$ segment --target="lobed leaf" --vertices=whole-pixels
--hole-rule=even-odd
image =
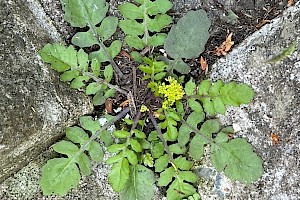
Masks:
[[[159,158],[155,160],[155,172],[161,172],[165,169],[166,169],[169,163],[169,156],[166,154],[165,154]]]

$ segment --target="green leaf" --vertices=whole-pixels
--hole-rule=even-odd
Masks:
[[[104,19],[101,23],[100,27],[96,29],[96,30],[100,37],[102,41],[108,40],[116,31],[118,23],[118,19],[117,17],[109,16],[105,18]]]
[[[127,149],[126,149],[125,153],[128,160],[131,165],[136,165],[138,164],[138,160],[137,156],[134,151]]]
[[[168,25],[172,22],[172,18],[166,14],[159,14],[155,16],[154,19],[150,19],[148,22],[148,27],[149,31],[153,32],[157,32],[161,31],[164,27]]]
[[[219,113],[224,115],[226,111],[225,105],[223,103],[220,97],[216,97],[212,99],[212,101],[215,111]]]
[[[64,72],[72,68],[72,67],[76,67],[78,66],[77,61],[77,53],[73,46],[66,47],[60,44],[47,44],[38,52],[44,62],[52,64],[51,65],[52,69],[53,69],[59,72]]]
[[[170,10],[171,9],[173,5],[172,4],[169,0],[158,0],[154,1],[154,6],[155,4],[158,8],[159,12],[163,14]]]
[[[142,149],[150,149],[151,147],[151,143],[145,139],[142,139],[140,142],[140,143],[142,147]]]
[[[78,169],[75,163],[74,162],[70,162],[70,158],[53,158],[55,159],[48,160],[46,164],[42,167],[41,171],[42,174],[40,182],[41,188],[43,192],[44,195],[48,195],[57,194],[62,196],[63,195],[67,194],[68,191],[73,188],[76,188],[79,183],[80,178],[80,174]]]
[[[205,80],[201,82],[198,87],[198,95],[208,95],[209,90],[211,86],[211,82],[209,80]]]
[[[117,130],[113,132],[114,136],[118,138],[126,138],[130,136],[130,132],[123,130]]]
[[[109,65],[105,67],[104,72],[104,76],[106,81],[109,82],[110,82],[113,76],[113,69],[112,65]]]
[[[125,40],[128,45],[138,50],[142,50],[144,47],[145,46],[143,40],[136,36],[129,35],[125,37]]]
[[[91,67],[92,71],[92,73],[93,73],[95,77],[99,77],[100,73],[100,62],[96,59],[92,59]]]
[[[146,153],[142,156],[142,160],[145,166],[153,167],[153,157],[152,159],[151,154],[147,153]]]
[[[199,114],[199,115],[204,117],[203,109],[201,105],[198,101],[195,100],[197,99],[190,99],[189,97],[188,102],[188,104],[191,109],[195,112]]]
[[[71,157],[79,151],[79,149],[76,145],[71,142],[63,140],[53,145],[54,152],[55,151],[59,153],[67,155],[69,157]]]
[[[130,144],[133,150],[137,152],[141,152],[142,151],[142,147],[138,141],[132,138],[130,138]]]
[[[86,95],[90,95],[95,94],[100,90],[103,89],[103,84],[100,84],[96,82],[93,82],[89,84],[86,88]]]
[[[192,77],[185,85],[184,91],[185,89],[185,94],[188,96],[190,96],[195,94],[196,85],[193,80]]]
[[[211,98],[202,98],[201,100],[203,104],[204,111],[205,111],[207,115],[212,116],[214,116],[216,114],[216,110],[215,109],[214,104],[211,100]]]
[[[93,140],[90,144],[89,149],[88,148],[89,156],[90,154],[92,160],[99,163],[102,162],[104,155],[104,154],[103,150],[101,146],[98,142],[94,141]]]
[[[60,75],[60,80],[65,82],[67,81],[71,81],[75,78],[79,76],[80,72],[79,74],[79,71],[75,70],[68,70],[70,71],[65,71],[64,73]]]
[[[218,133],[220,129],[220,122],[219,124],[218,120],[212,119],[210,120],[208,120],[203,123],[200,130],[200,133],[206,136],[211,138],[213,132],[214,133]]]
[[[167,186],[172,180],[173,176],[174,178],[175,172],[175,171],[173,167],[170,167],[166,169],[161,173],[160,172],[160,177],[159,177],[157,185],[161,187],[163,186]]]
[[[144,30],[143,25],[139,23],[135,20],[130,19],[126,19],[121,21],[120,21],[119,25],[123,32],[127,35],[137,36],[142,35],[144,34]]]
[[[61,0],[62,8],[65,13],[64,17],[66,21],[70,23],[72,27],[78,27],[82,28],[89,25],[90,24],[95,26],[97,24],[104,18],[108,10],[108,2],[107,4],[105,0],[91,0],[87,1],[79,0]]]
[[[124,149],[126,147],[126,143],[122,143],[124,144],[113,144],[107,148],[107,151],[111,153],[119,152],[119,151]]]
[[[158,158],[164,154],[164,146],[162,142],[153,142],[153,144],[151,148],[151,153],[153,158]]]
[[[184,198],[185,197],[187,197],[196,193],[196,190],[191,184],[183,182],[183,181],[177,179],[175,180],[174,180],[167,191],[167,199],[176,200],[180,200]]]
[[[112,42],[110,46],[106,48],[107,51],[111,58],[115,58],[119,53],[121,49],[122,45],[121,41],[117,40],[116,40]],[[100,62],[105,62],[109,61],[109,60],[106,55],[103,49],[99,49],[101,50],[95,51],[89,54],[89,59],[96,59]]]
[[[263,168],[262,166],[263,162],[261,158],[256,155],[253,151],[253,148],[245,139],[239,138],[231,140],[227,143],[212,144],[211,149],[212,163],[218,172],[224,171],[225,175],[232,180],[237,180],[244,183],[249,184],[249,183],[257,180],[261,176],[263,172]]]
[[[108,158],[106,161],[106,164],[112,164],[118,162],[122,159],[123,159],[123,152],[122,152],[118,153],[118,154]]]
[[[128,160],[125,158],[123,158],[113,165],[109,174],[108,177],[109,182],[112,187],[114,191],[119,192],[125,188],[130,176],[130,172]]]
[[[131,19],[143,19],[144,15],[142,11],[135,5],[131,3],[124,3],[122,4],[118,7],[118,8],[123,16],[126,18]]]
[[[172,27],[165,41],[164,48],[169,56],[173,58],[186,58],[190,59],[198,57],[205,49],[205,45],[209,37],[208,30],[211,24],[210,20],[209,20],[205,11],[203,10],[199,10],[195,11],[190,11],[183,17],[178,21],[176,25]]]
[[[78,89],[83,87],[84,85],[85,87],[85,82],[86,82],[91,78],[88,76],[79,76],[74,79],[73,80],[71,83],[70,87],[74,89]]]
[[[94,97],[93,98],[93,105],[97,106],[100,105],[104,104],[106,99],[103,93],[103,91],[98,91]]]
[[[104,143],[105,147],[108,147],[109,146],[114,142],[110,132],[106,130],[105,130],[100,134],[100,138]]]
[[[186,181],[189,182],[194,183],[198,180],[198,176],[194,173],[191,171],[179,171],[179,174],[178,174],[181,179]]]
[[[151,131],[149,135],[147,140],[151,142],[152,141],[154,141],[158,139],[158,135],[157,131]]]
[[[135,166],[131,166],[130,169],[130,176],[128,181],[125,186],[125,188],[121,191],[120,192],[120,200],[150,200],[153,198],[154,194],[154,187],[153,189],[154,181],[154,175],[152,171],[145,167],[141,165],[137,165]]]
[[[192,129],[185,124],[182,124],[180,128],[179,129],[178,139],[178,143],[181,147],[185,146],[188,142],[190,138],[190,133],[195,131],[192,130]],[[197,127],[197,125],[201,122],[203,122],[205,116],[195,112],[192,112],[188,117],[186,122],[193,127],[198,130]]]
[[[155,172],[161,172],[165,169],[166,169],[169,163],[169,158],[167,154],[164,155],[159,158],[155,160]]]
[[[189,152],[191,157],[195,160],[200,160],[202,158],[204,151],[204,146],[207,142],[200,134],[196,134],[192,139],[189,145]]]
[[[181,146],[177,143],[173,144],[169,146],[169,150],[171,153],[178,154],[184,154],[186,151],[187,150],[185,146],[181,147],[183,146]]]
[[[91,30],[90,30],[86,32],[78,32],[73,36],[71,41],[73,44],[82,48],[87,47],[89,47],[95,44],[99,44],[98,40],[97,39],[93,34]]]
[[[148,37],[148,46],[152,46],[155,47],[163,45],[165,40],[167,36],[167,34],[163,33],[156,33],[155,35],[151,36]]]
[[[74,127],[67,127],[66,130],[66,137],[74,143],[80,143],[78,144],[82,145],[87,141],[89,140],[89,136],[88,135],[82,128],[76,126]]]
[[[176,71],[182,74],[188,74],[190,71],[191,70],[189,65],[188,65],[181,59],[178,59],[170,61],[169,65],[173,67]]]
[[[79,119],[81,127],[85,129],[86,130],[91,131],[92,135],[93,134],[98,131],[99,131],[101,127],[100,126],[99,120],[98,122],[96,119],[96,121],[90,116],[83,116]]]
[[[144,132],[137,129],[134,129],[133,131],[135,135],[135,137],[142,139],[146,138],[146,134]]]
[[[81,153],[78,158],[78,163],[81,173],[86,176],[90,175],[91,173],[90,159],[88,157],[85,153]]]
[[[189,161],[187,161],[185,157],[181,157],[181,156],[179,157],[175,159],[174,158],[174,162],[175,166],[182,170],[190,170],[190,169],[192,165]]]

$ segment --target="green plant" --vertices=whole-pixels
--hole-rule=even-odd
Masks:
[[[146,74],[142,81],[148,81],[148,87],[154,100],[163,102],[157,109],[147,101],[140,105],[135,105],[135,99],[131,92],[110,83],[115,71],[115,81],[124,76],[113,60],[120,50],[120,41],[114,40],[108,48],[102,42],[109,39],[114,33],[118,24],[118,20],[112,16],[105,17],[108,9],[107,3],[103,0],[90,0],[86,1],[78,0],[61,0],[67,21],[74,27],[89,27],[88,31],[76,33],[71,42],[78,46],[80,50],[76,50],[73,46],[66,47],[60,44],[47,44],[39,53],[44,61],[51,64],[52,68],[60,73],[60,80],[70,82],[71,88],[84,90],[87,95],[92,96],[94,105],[100,105],[117,92],[122,94],[130,101],[130,105],[114,117],[106,115],[108,122],[103,126],[96,120],[89,116],[80,117],[80,125],[67,128],[66,133],[67,140],[63,140],[53,145],[53,150],[67,157],[50,159],[42,168],[42,177],[40,183],[44,195],[55,194],[64,195],[79,184],[80,174],[88,176],[91,172],[91,160],[95,162],[101,162],[104,154],[102,147],[106,147],[111,156],[104,162],[112,166],[108,179],[113,189],[120,194],[120,199],[133,199],[150,200],[154,195],[153,183],[161,187],[167,187],[167,198],[171,200],[184,199],[199,199],[195,186],[198,178],[192,169],[194,162],[202,159],[205,145],[211,150],[211,162],[218,172],[223,171],[230,179],[240,181],[248,184],[258,179],[262,173],[262,160],[253,152],[253,148],[245,139],[239,138],[232,139],[227,136],[234,132],[231,126],[223,128],[215,117],[216,113],[225,114],[227,106],[238,106],[252,102],[254,95],[253,90],[245,84],[238,84],[234,82],[226,83],[219,81],[212,83],[207,80],[196,82],[192,79],[184,83],[185,76],[178,77],[173,73],[173,69],[184,74],[189,71],[189,67],[181,58],[196,58],[203,50],[208,37],[208,29],[211,23],[203,10],[190,12],[178,21],[177,25],[173,26],[165,41],[159,39],[160,43],[152,43],[147,39],[149,32],[159,32],[166,25],[170,23],[169,17],[165,14],[172,6],[168,0],[136,0],[139,6],[129,3],[122,4],[119,8],[126,19],[119,24],[125,33],[127,43],[140,50],[146,46],[164,45],[167,52],[174,60],[158,60],[157,56],[141,57],[139,69]],[[107,131],[107,127],[123,119],[120,128],[111,133]],[[99,45],[101,50],[88,54],[81,48]],[[124,117],[129,111],[132,115],[129,119]],[[148,118],[152,126],[144,126]],[[158,174],[159,178],[155,181],[154,173]],[[154,38],[160,38],[162,34],[158,33]],[[143,20],[142,24],[138,23],[137,19]]]

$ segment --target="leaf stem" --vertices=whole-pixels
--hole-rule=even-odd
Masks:
[[[164,146],[164,148],[168,155],[170,162],[171,160],[172,166],[174,162],[174,161],[173,157],[169,150],[169,148],[166,142],[163,137],[161,130],[153,116],[153,112],[151,110],[149,113],[149,117],[153,125],[157,131],[158,132],[158,136],[162,142]]]

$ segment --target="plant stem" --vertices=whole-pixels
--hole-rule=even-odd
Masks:
[[[174,163],[173,157],[169,150],[169,148],[166,142],[163,137],[161,130],[153,116],[153,112],[150,112],[149,115],[149,117],[153,125],[157,131],[158,132],[158,136],[162,142],[164,146],[164,148],[167,153],[169,157],[169,160],[172,162],[170,163]]]

